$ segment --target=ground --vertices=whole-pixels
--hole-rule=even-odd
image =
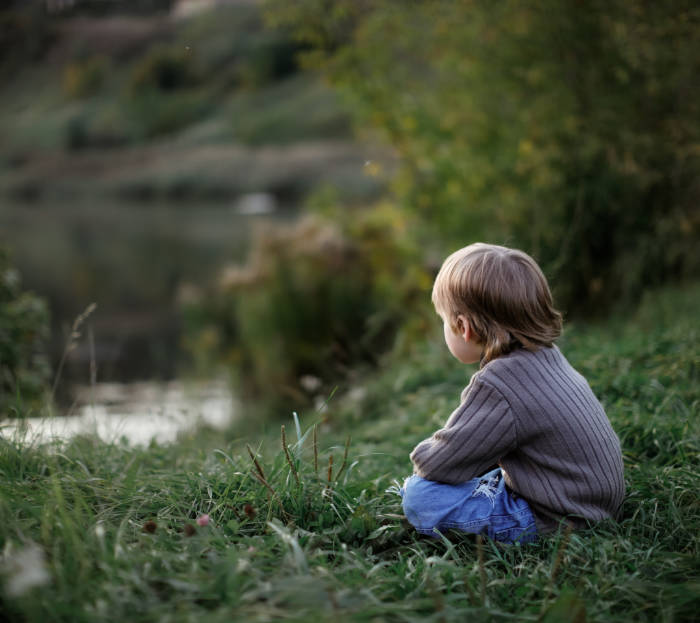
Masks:
[[[407,456],[413,445],[444,422],[467,379],[464,367],[454,363],[441,341],[440,329],[409,353],[390,357],[375,373],[359,378],[349,391],[339,390],[321,413],[285,414],[281,422],[236,427],[227,438],[204,431],[173,446],[137,449],[80,438],[58,452],[6,440],[0,442],[0,544],[4,549],[1,619],[19,621],[186,621],[277,620],[428,621],[499,620],[588,621],[691,621],[700,603],[699,551],[700,499],[697,492],[699,339],[696,314],[700,288],[654,292],[633,315],[614,317],[602,325],[570,325],[559,345],[601,399],[623,445],[627,487],[621,520],[572,534],[558,533],[533,545],[509,546],[453,534],[437,540],[418,538],[402,516],[395,483],[411,470]],[[206,513],[210,525],[196,523]]]

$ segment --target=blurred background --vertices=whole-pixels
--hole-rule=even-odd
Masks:
[[[632,306],[660,285],[696,281],[699,273],[700,9],[695,2],[624,0],[510,2],[359,0],[5,0],[0,11],[0,412],[3,418],[41,409],[48,401],[65,412],[97,395],[119,403],[120,394],[179,379],[222,379],[243,404],[286,415],[352,383],[358,373],[401,356],[435,330],[428,297],[433,277],[446,254],[477,239],[521,248],[539,260],[568,319],[592,319]]]

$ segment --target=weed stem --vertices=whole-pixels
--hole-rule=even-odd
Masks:
[[[339,470],[336,476],[336,480],[339,480],[341,475],[345,469],[347,464],[347,460],[349,448],[352,436],[348,435],[346,441],[344,450],[343,461]]]
[[[285,426],[281,424],[281,440],[282,446],[287,462],[294,477],[296,481],[297,485],[300,485],[300,480],[296,469],[291,458],[286,441],[286,437]]]

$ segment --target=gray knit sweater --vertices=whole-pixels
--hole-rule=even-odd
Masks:
[[[460,406],[451,414],[444,427],[416,446],[411,455],[415,473],[429,480],[455,484],[477,477],[498,464],[502,469],[507,487],[530,503],[540,532],[552,531],[563,516],[595,521],[616,516],[624,495],[623,466],[619,441],[603,409],[584,378],[574,369],[555,345],[532,352],[519,349],[491,361],[474,374],[462,394]]]

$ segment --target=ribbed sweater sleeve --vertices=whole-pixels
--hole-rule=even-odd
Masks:
[[[500,461],[501,457],[515,448],[517,444],[515,424],[509,405],[498,390],[475,376],[464,394],[462,403],[450,416],[445,426],[417,445],[410,456],[416,474],[429,480],[455,484],[468,480],[481,474]]]

